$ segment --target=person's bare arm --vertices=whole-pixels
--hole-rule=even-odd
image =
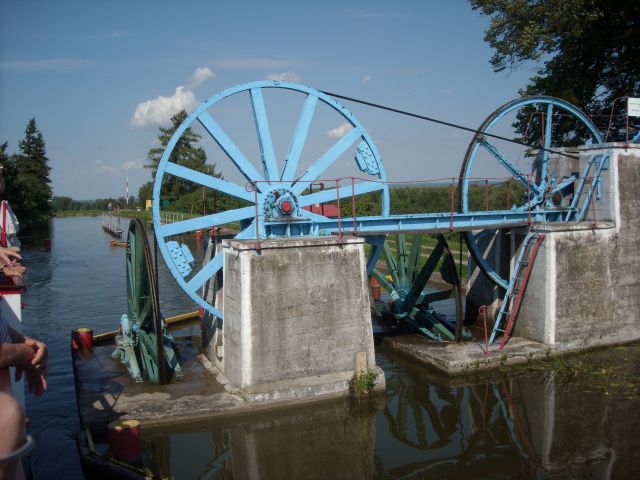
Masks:
[[[9,343],[0,343],[0,368],[6,368],[11,366],[24,367],[31,366],[31,365],[36,353],[32,347],[25,343],[17,343],[13,344]]]

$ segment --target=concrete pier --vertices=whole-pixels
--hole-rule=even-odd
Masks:
[[[619,144],[580,147],[580,171],[592,155],[609,154],[609,164],[602,174],[602,198],[595,202],[595,209],[590,207],[586,220],[580,224],[562,224],[536,225],[537,229],[547,235],[538,253],[514,334],[563,349],[580,349],[640,340],[640,256],[638,240],[640,236],[640,190],[640,146]]]
[[[376,374],[376,390],[384,390],[384,374],[375,364],[374,350],[364,252],[364,240],[356,237],[306,237],[262,241],[258,251],[255,241],[223,240],[224,258],[224,313],[223,336],[224,354],[222,379],[228,390],[254,402],[284,401],[347,395],[351,378],[357,373],[372,371]]]
[[[609,160],[602,172],[598,199],[590,203],[584,222],[577,223],[534,224],[535,229],[545,235],[534,264],[516,323],[513,336],[501,352],[495,344],[486,356],[482,330],[475,330],[476,342],[443,344],[415,336],[388,338],[385,343],[416,360],[451,375],[494,369],[603,346],[631,342],[640,339],[640,254],[639,250],[640,226],[640,145],[633,144],[611,143],[579,147],[579,160],[568,159],[566,164],[559,164],[561,158],[552,158],[553,169],[560,177],[578,172],[582,175],[586,165],[593,155],[608,154]],[[508,278],[508,271],[502,271],[511,258],[511,270],[528,229],[523,228],[510,231],[511,243],[494,236],[488,236],[485,245],[488,260]],[[474,308],[483,303],[496,307],[496,288],[472,266],[466,309]],[[477,312],[467,312],[467,318],[473,318]],[[489,328],[494,326],[492,317]]]

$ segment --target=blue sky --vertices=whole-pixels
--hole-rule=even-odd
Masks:
[[[189,110],[216,93],[240,83],[269,78],[286,78],[317,89],[334,92],[474,127],[498,106],[515,97],[533,71],[525,69],[508,74],[492,72],[489,62],[492,52],[482,39],[489,21],[461,0],[441,1],[271,1],[59,1],[3,0],[0,4],[0,142],[9,141],[9,152],[16,152],[28,120],[34,116],[47,144],[54,194],[86,199],[125,195],[125,180],[128,176],[130,193],[136,196],[139,186],[152,178],[143,167],[148,150],[156,144],[157,128],[178,105]],[[380,150],[389,179],[401,181],[457,176],[470,137],[468,133],[343,102],[358,117]]]

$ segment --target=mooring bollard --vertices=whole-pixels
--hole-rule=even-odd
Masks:
[[[72,330],[72,348],[75,350],[91,350],[93,346],[93,330],[89,328],[80,328]]]
[[[116,420],[108,424],[108,435],[109,455],[120,460],[127,462],[132,462],[140,458],[142,452],[141,443],[140,422],[133,419],[127,420]]]
[[[371,282],[370,280],[372,291],[372,296],[375,301],[380,301],[381,295],[381,288],[379,282],[374,278],[376,277],[371,277]]]

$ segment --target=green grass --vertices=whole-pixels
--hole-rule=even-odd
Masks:
[[[369,369],[365,372],[359,374],[355,374],[352,378],[349,383],[349,388],[351,393],[358,398],[367,397],[373,390],[375,388],[376,374],[374,371]]]

